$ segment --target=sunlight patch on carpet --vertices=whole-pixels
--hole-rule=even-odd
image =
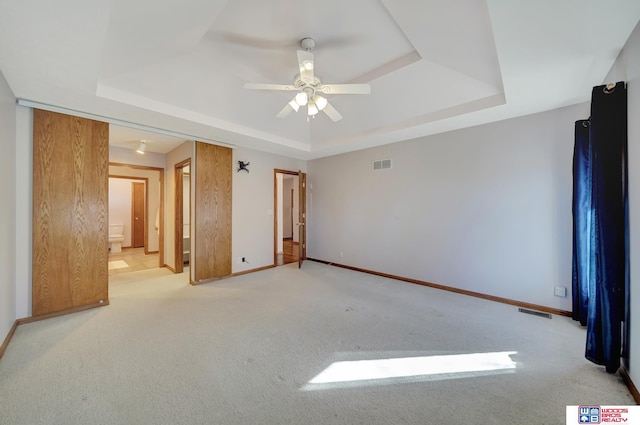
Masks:
[[[116,269],[127,268],[130,266],[123,260],[116,260],[114,261],[109,261],[108,264],[108,268],[109,270]]]
[[[350,386],[361,386],[375,384],[380,384],[461,378],[491,374],[513,372],[517,365],[509,356],[518,353],[513,351],[500,352],[463,354],[365,360],[334,362],[312,379],[304,386],[303,390],[323,389]]]

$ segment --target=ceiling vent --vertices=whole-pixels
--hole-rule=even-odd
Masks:
[[[382,160],[378,160],[373,162],[373,171],[378,171],[392,168],[392,163],[391,159],[386,159]]]

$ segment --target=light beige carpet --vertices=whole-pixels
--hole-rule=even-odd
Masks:
[[[302,270],[290,265],[194,287],[188,286],[186,274],[174,275],[163,269],[121,274],[111,277],[109,306],[67,316],[19,326],[0,364],[0,424],[358,424],[564,424],[565,406],[584,404],[633,404],[633,400],[619,376],[611,375],[583,358],[585,330],[568,318],[554,316],[551,320],[520,313],[515,307],[306,261]],[[358,371],[360,377],[345,378],[345,372]],[[374,370],[361,369],[369,361]]]

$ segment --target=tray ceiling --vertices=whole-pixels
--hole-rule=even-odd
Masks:
[[[214,141],[310,159],[560,107],[589,100],[591,86],[601,83],[640,17],[640,2],[629,0],[516,2],[504,0],[326,0],[320,1],[296,0],[173,1],[107,0],[32,1],[0,3],[0,68],[17,98],[99,116],[120,123],[132,123],[178,133],[177,143],[187,139]],[[326,83],[370,83],[371,95],[328,95],[329,101],[345,118],[335,123],[322,113],[308,120],[303,110],[280,119],[275,116],[292,97],[290,92],[253,91],[242,88],[245,82],[291,84],[297,71],[296,51],[303,37],[315,38],[315,73]]]

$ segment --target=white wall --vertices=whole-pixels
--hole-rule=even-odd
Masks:
[[[16,164],[21,165],[16,170],[16,231],[15,251],[16,259],[16,318],[23,318],[31,316],[32,298],[32,212],[33,190],[33,109],[19,105],[16,109]]]
[[[233,260],[232,269],[234,273],[266,266],[273,265],[274,257],[274,169],[280,169],[290,171],[306,171],[306,161],[280,156],[243,148],[236,148],[233,152],[233,184],[232,231],[233,239],[232,246]],[[250,173],[243,172],[237,173],[237,160],[251,163],[250,168]],[[243,263],[239,261],[241,257],[245,257],[250,263]]]
[[[291,205],[293,184],[293,175],[284,175],[282,197],[283,216],[282,217],[282,236],[285,238],[292,238],[293,234],[292,225],[296,223],[292,218],[292,211],[293,209]]]
[[[574,121],[588,116],[588,104],[583,104],[543,113],[312,161],[308,165],[309,219],[308,253],[309,257],[565,310],[571,310],[570,298],[554,297],[554,285],[565,286],[570,294],[571,276],[571,219],[573,127]],[[372,172],[372,161],[392,158],[392,169]]]
[[[294,242],[299,242],[299,229],[297,225],[299,218],[299,180],[297,175],[284,175],[283,188],[283,237],[291,237]],[[291,205],[291,201],[293,198],[293,208]]]
[[[132,223],[131,219],[132,211],[132,182],[144,183],[144,181],[119,178],[109,178],[109,210],[108,214],[109,220],[109,225],[116,224],[124,225],[123,236],[124,234],[124,240],[121,247],[131,247],[132,243],[131,232],[132,234]],[[156,217],[150,217],[153,221]]]
[[[191,176],[189,171],[189,167],[185,167],[183,178],[183,238],[190,238],[190,215],[191,209]]]
[[[3,342],[16,318],[16,258],[15,254],[16,228],[16,212],[15,208],[16,190],[16,100],[3,75],[0,72],[0,149],[2,153],[0,157],[0,197],[3,205],[0,209],[0,344]]]
[[[276,220],[278,224],[276,231],[276,252],[279,254],[283,253],[283,245],[284,229],[282,225],[284,217],[284,175],[281,173],[276,173],[276,190],[275,194],[276,198],[276,214],[277,219]]]
[[[300,230],[297,224],[299,220],[299,177],[294,175],[293,180],[293,218],[292,216],[293,222],[293,242],[299,242],[300,238]]]
[[[628,111],[628,155],[629,177],[630,251],[630,306],[631,304],[629,360],[626,366],[636,386],[640,386],[640,315],[634,314],[640,305],[640,258],[637,254],[640,250],[640,119],[640,23],[630,37],[609,74],[603,83],[622,81],[627,81]]]

